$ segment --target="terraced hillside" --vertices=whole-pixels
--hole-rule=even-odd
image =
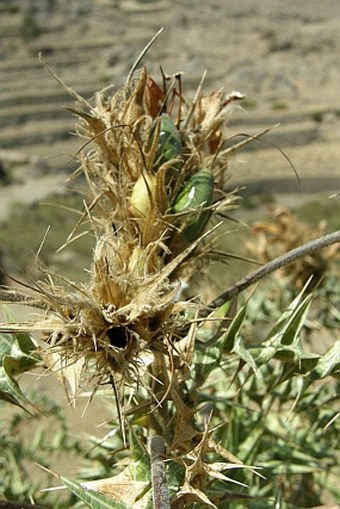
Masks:
[[[205,85],[208,89],[225,87],[227,91],[237,88],[248,95],[243,110],[236,111],[230,123],[231,133],[254,133],[280,121],[281,125],[264,138],[268,143],[255,142],[231,161],[233,184],[250,182],[247,193],[267,191],[296,192],[333,191],[338,185],[340,154],[340,104],[338,98],[340,75],[338,56],[340,45],[340,6],[337,0],[311,1],[303,5],[296,2],[265,1],[256,6],[252,0],[219,2],[212,0],[102,0],[84,1],[48,0],[3,0],[0,5],[0,159],[6,169],[11,168],[12,185],[0,188],[0,216],[4,217],[11,200],[34,201],[57,187],[61,190],[65,175],[75,167],[71,156],[79,149],[78,141],[71,135],[75,119],[64,107],[74,102],[67,92],[39,63],[39,51],[62,80],[84,97],[91,98],[96,90],[112,83],[120,85],[143,47],[162,25],[166,29],[148,53],[146,64],[157,73],[160,62],[168,73],[183,70],[186,86],[194,90],[205,68],[209,71]],[[287,161],[272,143],[284,150],[298,171],[302,181],[301,191]]]

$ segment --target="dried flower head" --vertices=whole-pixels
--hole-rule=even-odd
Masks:
[[[249,252],[254,255],[262,262],[266,263],[280,255],[325,234],[327,223],[323,220],[314,229],[301,220],[293,213],[288,208],[271,204],[268,208],[274,220],[257,222],[253,224],[252,232],[256,237],[256,241],[248,241],[246,245]],[[301,290],[312,275],[313,278],[311,282],[313,286],[319,284],[328,268],[331,261],[339,257],[339,245],[333,244],[321,251],[317,251],[312,253],[308,256],[298,259],[294,262],[284,267],[278,274],[282,277],[288,277],[295,288]]]
[[[6,325],[5,330],[41,330],[40,349],[44,362],[68,384],[71,398],[86,382],[95,389],[102,383],[112,383],[117,394],[122,392],[124,385],[135,383],[145,371],[145,367],[151,362],[154,377],[162,364],[158,357],[166,355],[170,359],[175,355],[177,342],[188,332],[181,319],[183,309],[202,306],[197,302],[181,302],[179,295],[182,277],[194,272],[209,251],[204,240],[209,234],[204,232],[209,221],[217,211],[233,208],[237,205],[237,195],[224,193],[228,153],[223,148],[223,128],[231,110],[231,104],[244,96],[234,93],[226,97],[220,92],[204,96],[200,88],[192,102],[182,96],[181,75],[164,79],[161,87],[143,67],[137,79],[129,79],[124,87],[111,94],[107,90],[97,93],[94,106],[80,98],[77,105],[70,110],[81,120],[76,131],[86,141],[79,155],[80,166],[75,175],[84,174],[87,185],[87,195],[82,220],[90,223],[96,241],[88,284],[80,285],[48,273],[46,281],[34,284],[35,295],[22,295],[22,301],[43,310],[44,314],[28,324]]]

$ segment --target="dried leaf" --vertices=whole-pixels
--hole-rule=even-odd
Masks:
[[[180,506],[178,507],[183,507],[183,504],[185,501],[185,504],[194,503],[194,502],[204,504],[209,507],[217,509],[217,507],[200,489],[194,488],[188,483],[184,483],[183,487],[179,491],[176,496],[175,501],[173,505],[175,507]]]
[[[48,350],[41,350],[41,356],[47,366],[49,372],[54,373],[64,388],[69,401],[75,403],[75,397],[77,396],[81,378],[81,376],[85,363],[85,356],[67,356],[61,352],[56,352]]]
[[[150,489],[150,482],[136,481],[132,480],[129,474],[129,470],[128,468],[114,477],[81,483],[81,486],[92,491],[98,492],[115,501],[131,507],[133,506],[139,509],[145,508],[148,502],[148,497],[142,496],[148,487]]]
[[[165,98],[164,92],[154,80],[148,75],[146,82],[143,99],[144,101],[144,108],[146,113],[154,118],[156,118],[160,114],[162,106],[164,102]]]
[[[60,477],[61,481],[83,502],[92,509],[131,509],[131,507],[117,501],[113,501],[108,498],[100,493],[85,488],[79,484],[73,481],[69,480],[64,477]]]

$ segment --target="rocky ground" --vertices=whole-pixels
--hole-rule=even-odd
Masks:
[[[340,3],[336,0],[310,0],[306,2],[271,0],[252,1],[180,0],[99,0],[87,1],[45,0],[3,0],[0,5],[0,160],[5,170],[11,170],[11,184],[0,188],[0,219],[5,218],[12,200],[29,202],[39,200],[53,189],[62,190],[65,174],[73,168],[72,156],[78,148],[78,142],[71,134],[76,119],[63,107],[72,104],[72,98],[44,69],[38,59],[39,51],[64,82],[88,99],[99,89],[109,84],[121,85],[140,51],[161,26],[164,30],[143,61],[158,75],[160,63],[168,74],[183,70],[185,87],[195,90],[204,70],[208,71],[205,85],[207,90],[224,87],[226,91],[239,90],[247,94],[243,109],[235,112],[229,125],[230,133],[254,133],[265,127],[282,124],[264,138],[265,143],[255,142],[231,160],[232,185],[248,183],[246,193],[276,192],[296,194],[298,198],[316,192],[324,197],[340,187],[339,171],[340,153],[340,104],[338,94],[340,79]],[[283,150],[298,171],[303,185],[300,189],[289,164],[276,147]]]

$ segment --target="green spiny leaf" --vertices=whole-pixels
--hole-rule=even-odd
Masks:
[[[183,466],[181,464],[174,461],[170,461],[168,465],[167,472],[167,476],[169,491],[170,496],[176,494],[180,485],[182,484],[185,474],[185,470]]]
[[[289,323],[297,316],[301,315],[301,310],[304,311],[305,307],[309,305],[312,297],[312,294],[309,295],[302,301],[304,290],[304,288],[295,299],[291,303],[286,311],[282,315],[270,332],[267,337],[267,339],[278,337],[282,336],[282,335],[287,327],[289,328]],[[286,341],[286,345],[289,338],[287,336]]]
[[[235,340],[233,350],[232,348],[232,353],[236,353],[237,357],[241,359],[252,368],[255,373],[257,369],[257,367],[255,361],[253,357],[250,352],[251,352],[244,344],[240,336],[238,335],[237,335]]]
[[[226,318],[232,310],[233,301],[227,301],[207,316],[210,318],[202,323],[197,330],[195,338],[203,342],[207,342],[212,339],[219,333],[219,329],[224,323],[225,319],[230,321],[230,317]],[[211,320],[214,318],[219,318],[222,320]]]
[[[6,356],[3,360],[3,364],[0,368],[0,399],[4,400],[21,408],[30,413],[24,405],[30,404],[24,395],[15,379],[11,376],[12,366],[12,359]]]
[[[10,354],[13,344],[13,339],[12,335],[3,333],[0,333],[0,361],[1,363],[3,357]]]
[[[312,298],[312,294],[309,294],[304,300],[297,308],[290,318],[287,322],[284,332],[281,338],[281,344],[286,345],[294,344],[298,337],[305,322],[308,313]]]
[[[216,345],[210,345],[208,346],[203,343],[196,342],[196,346],[195,357],[195,362],[196,382],[199,386],[206,380],[212,371],[218,367],[219,363],[220,353],[220,348]]]
[[[308,295],[302,302],[296,298],[278,321],[269,334],[266,341],[261,345],[262,347],[256,359],[257,365],[266,364],[270,359],[275,357],[281,360],[289,362],[297,362],[305,355],[302,349],[299,335],[303,326],[310,306],[312,295]]]
[[[246,311],[246,305],[243,305],[235,317],[230,324],[227,331],[221,336],[220,341],[220,356],[222,357],[223,353],[233,352],[232,351],[234,347],[236,338],[240,330],[245,319]]]
[[[340,340],[338,340],[320,359],[312,374],[312,378],[324,378],[331,375],[340,378]]]
[[[6,361],[6,372],[12,376],[15,376],[35,367],[37,360],[33,355],[36,349],[36,346],[32,340],[31,336],[27,333],[16,333],[12,334],[0,333],[0,362],[3,366]],[[13,317],[6,308],[4,309],[4,313],[7,320],[13,321]]]
[[[310,294],[298,305],[289,307],[288,312],[284,323],[281,322],[281,327],[277,331],[273,339],[278,339],[281,345],[290,345],[296,341],[303,326],[308,312],[312,297],[312,294]]]
[[[129,470],[132,480],[137,481],[143,481],[150,482],[150,460],[149,455],[146,450],[144,445],[141,441],[139,437],[131,427],[130,430],[130,442],[131,456],[129,464]]]

